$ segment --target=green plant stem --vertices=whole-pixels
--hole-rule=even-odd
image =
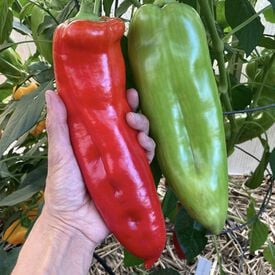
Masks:
[[[239,217],[228,214],[227,217],[242,224],[245,222],[245,221],[240,218]]]
[[[214,14],[214,11],[213,0],[208,0],[211,13],[212,14]]]
[[[219,268],[221,271],[222,267],[222,263],[220,254],[220,250],[218,246],[217,236],[215,235],[213,235],[212,238],[215,249],[217,256]]]
[[[77,14],[74,18],[74,19],[89,20],[99,21],[100,19],[99,12],[100,8],[101,0],[81,0],[80,8],[78,13]]]
[[[4,43],[1,45],[0,46],[0,52],[5,50],[6,49],[15,45],[17,45],[27,43],[32,43],[34,42],[33,38],[32,40],[29,40],[17,42],[8,43]],[[47,42],[50,40],[38,40],[41,41],[47,41]]]
[[[44,6],[40,4],[35,2],[35,1],[28,0],[29,2],[30,3],[31,3],[44,11],[55,21],[56,25],[59,25],[59,22],[56,18],[51,12],[49,9],[42,7]]]
[[[224,44],[222,40],[220,38],[217,31],[215,26],[215,22],[210,8],[208,3],[204,0],[198,0],[201,8],[201,12],[203,13],[205,21],[211,37],[212,41],[212,46],[215,53],[218,64],[219,72],[220,75],[219,88],[221,95],[226,95],[228,91],[228,85],[225,67],[224,57],[223,53],[224,49]],[[228,96],[226,100],[225,104],[227,108],[232,110],[230,101]]]
[[[130,0],[133,5],[138,8],[142,5],[141,4],[138,0]]]
[[[215,25],[215,21],[209,5],[207,1],[203,0],[198,0],[201,8],[201,12],[203,13],[206,24],[212,40],[212,46],[215,53],[215,56],[218,63],[219,73],[219,91],[221,95],[221,99],[225,108],[225,111],[233,111],[231,103],[228,92],[228,81],[225,67],[224,54],[224,42],[219,36]],[[231,131],[230,141],[228,145],[228,152],[230,152],[234,145],[235,137],[237,134],[237,127],[236,122],[234,116],[231,116],[227,119],[230,121]]]

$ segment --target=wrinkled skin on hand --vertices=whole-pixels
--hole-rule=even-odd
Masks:
[[[108,235],[109,231],[106,226],[86,190],[79,167],[75,158],[70,141],[67,123],[66,109],[60,97],[53,91],[46,92],[47,110],[47,119],[46,123],[47,127],[49,147],[48,158],[48,173],[45,192],[45,205],[43,211],[47,212],[53,226],[61,230],[64,228],[68,229],[77,230],[92,242],[98,245]],[[138,136],[139,142],[146,152],[148,160],[150,163],[154,157],[155,143],[148,135],[149,129],[149,122],[145,116],[130,111],[126,116],[126,120],[129,126],[139,131]],[[129,89],[127,92],[127,100],[133,111],[137,109],[138,103],[138,95],[135,89]]]

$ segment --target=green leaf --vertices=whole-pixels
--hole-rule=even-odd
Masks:
[[[0,177],[2,178],[9,177],[10,175],[8,168],[5,162],[0,162]]]
[[[66,20],[75,16],[77,12],[76,1],[74,0],[72,0],[68,2],[64,1],[60,1],[64,3],[59,3],[60,6],[62,6],[62,10],[59,13],[57,17],[57,21],[60,23],[65,21]],[[54,27],[53,25],[54,29],[56,26]],[[65,4],[66,2],[66,6]]]
[[[136,266],[144,263],[144,260],[135,256],[129,252],[124,248],[124,265],[128,267],[132,266]]]
[[[44,189],[47,173],[47,161],[43,161],[36,169],[31,172],[27,174],[21,185],[19,189],[10,194],[0,201],[0,207],[7,206],[13,206],[17,204],[25,201],[32,197],[34,194]]]
[[[5,109],[1,115],[0,116],[0,126],[2,129],[5,128],[7,118],[8,118],[10,114],[11,116],[11,113],[15,110],[16,102],[11,102]]]
[[[154,271],[149,273],[151,275],[178,275],[181,274],[176,271],[176,270],[169,268],[165,268],[167,269],[162,269]]]
[[[168,187],[164,198],[162,204],[162,209],[164,216],[169,218],[171,222],[175,222],[175,220],[177,212],[177,204],[178,200],[171,188],[172,187]]]
[[[5,74],[6,78],[11,80],[14,84],[25,80],[27,75],[25,74],[23,63],[20,56],[13,47],[10,47],[0,52],[0,71],[4,76]],[[4,45],[6,44],[5,42]]]
[[[115,0],[103,0],[103,5],[104,11],[106,16],[110,16],[111,8],[114,1]]]
[[[155,157],[151,163],[150,166],[154,179],[155,184],[157,187],[159,183],[162,176],[162,172],[160,168],[156,157]]]
[[[275,9],[275,0],[268,0],[272,5],[273,9]]]
[[[117,17],[121,17],[128,9],[132,4],[131,0],[124,0],[115,11],[115,16]]]
[[[155,0],[143,0],[143,4],[152,4],[154,1]],[[180,1],[179,0],[179,2],[180,2]]]
[[[265,260],[269,262],[274,270],[275,268],[275,245],[270,242],[269,242],[267,247],[264,249],[263,253]]]
[[[267,239],[268,235],[268,229],[267,225],[263,223],[259,220],[257,219],[256,221],[249,232],[249,240],[250,252],[254,252],[259,249],[260,249]]]
[[[21,203],[31,198],[33,195],[42,190],[41,184],[36,186],[32,185],[29,185],[12,193],[5,198],[0,201],[0,205],[1,207],[8,206],[13,206],[17,204]]]
[[[50,40],[52,39],[54,31],[57,25],[57,24],[52,17],[45,13],[43,21],[39,24],[37,31],[38,36],[39,35],[43,34]]]
[[[35,124],[38,120],[45,105],[45,100],[44,95],[46,90],[54,88],[53,87],[52,81],[45,83],[41,84],[35,91],[22,97],[21,100],[17,101],[15,110],[11,116],[5,128],[1,139],[0,140],[0,158],[9,146],[27,131],[31,129]]]
[[[32,9],[34,5],[34,4],[29,2],[25,4],[21,9],[19,17],[20,21],[23,21],[24,18],[31,16]]]
[[[222,265],[219,265],[219,273],[220,271],[219,275],[226,275],[225,271],[223,270]]]
[[[0,84],[0,101],[2,101],[7,98],[7,97],[11,95],[12,91],[13,85],[11,82],[7,81],[3,82],[5,83]]]
[[[256,250],[260,249],[267,239],[268,235],[268,230],[269,232],[267,225],[263,223],[256,217],[256,213],[253,200],[252,199],[247,210],[247,219],[250,220],[254,217],[254,219],[250,225],[249,223],[249,231],[248,235],[249,241],[249,248],[251,253],[255,252]]]
[[[0,260],[1,258],[0,265],[0,274],[3,275],[10,275],[16,263],[21,247],[17,247],[13,248],[9,251],[0,250]]]
[[[255,203],[253,199],[252,198],[247,209],[247,220],[249,220],[253,218],[255,218],[251,223],[253,223],[256,219],[255,214],[256,215],[255,207]]]
[[[228,26],[228,24],[226,20],[225,11],[225,0],[221,1],[217,1],[216,4],[216,11],[215,9],[216,13],[215,13],[216,15],[216,20],[221,27],[224,28]]]
[[[197,5],[197,1],[195,0],[179,0],[179,2],[187,4],[191,6],[196,9]]]
[[[270,154],[270,156],[269,161],[273,176],[274,179],[275,177],[275,147]]]
[[[36,81],[40,83],[44,83],[49,81],[54,78],[54,74],[53,69],[48,63],[40,61],[32,63],[28,66],[28,70],[29,74],[33,76]]]
[[[265,170],[270,159],[269,146],[266,140],[260,139],[262,144],[264,148],[264,153],[263,151],[262,157],[257,167],[250,178],[246,181],[245,185],[250,188],[253,189],[257,188],[258,187],[262,184]]]
[[[11,8],[10,8],[13,2],[13,0],[1,0],[0,3],[0,44],[2,44],[6,39],[7,41],[12,30],[13,14]]]
[[[34,185],[38,188],[38,192],[39,191],[44,189],[47,173],[47,169],[48,165],[47,160],[41,160],[41,162],[37,165],[35,169],[28,173],[21,183],[20,186],[20,188],[26,187],[30,185]]]
[[[128,40],[126,36],[123,36],[121,40],[121,45],[122,53],[124,58],[126,70],[126,85],[127,89],[131,88],[135,88],[135,85],[131,68],[128,55]]]
[[[242,110],[246,108],[251,102],[251,101],[253,94],[253,90],[244,85],[237,82],[237,81],[233,75],[230,75],[230,82],[232,87],[231,92],[232,100],[232,104],[233,110]]]
[[[30,29],[25,25],[19,21],[19,20],[15,18],[13,22],[13,28],[17,31],[23,35],[31,35],[32,33]]]
[[[207,243],[206,233],[206,229],[204,228],[189,216],[184,208],[182,208],[177,215],[175,225],[175,233],[181,248],[183,251],[187,260],[188,261],[192,262],[194,258],[202,252],[205,247]]]
[[[260,40],[258,45],[261,47],[268,49],[275,49],[275,40],[273,38],[267,37],[262,37]]]
[[[252,16],[256,14],[255,10],[251,4],[248,0],[225,0],[225,12],[227,21],[231,28],[233,29],[241,24]],[[264,30],[264,26],[262,25],[259,17],[258,17],[252,21],[240,30],[235,34],[239,41],[239,47],[245,51],[248,56],[255,48],[258,44],[263,35]]]
[[[55,10],[62,10],[68,3],[68,1],[66,0],[51,0],[50,3],[51,7]],[[73,0],[70,0],[69,3],[71,2],[75,2],[74,3],[77,1]]]

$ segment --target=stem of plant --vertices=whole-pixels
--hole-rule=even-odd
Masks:
[[[208,2],[204,0],[198,0],[201,8],[201,11],[205,17],[205,21],[211,37],[213,49],[215,53],[218,64],[219,74],[219,91],[221,95],[221,99],[225,107],[225,111],[233,111],[231,103],[228,92],[228,81],[225,67],[224,54],[223,55],[224,47],[224,43],[219,36],[215,25],[215,21],[213,15],[209,6]],[[229,119],[231,128],[231,132],[230,141],[228,145],[228,152],[230,152],[234,145],[235,137],[237,134],[237,127],[236,122],[234,116],[230,116]]]
[[[245,221],[240,218],[239,217],[228,214],[227,217],[233,220],[238,222],[239,223],[244,223]]]
[[[222,264],[221,260],[220,251],[218,245],[217,236],[215,235],[213,235],[212,238],[214,245],[218,260],[218,264],[220,269],[222,269]]]
[[[59,22],[51,12],[50,10],[43,7],[44,6],[40,4],[35,2],[36,1],[30,1],[30,0],[28,1],[44,11],[48,14],[49,14],[50,17],[55,21],[56,25],[59,25]]]
[[[99,13],[101,2],[101,0],[82,0],[80,6],[79,12],[77,14],[74,19],[86,20],[90,20],[99,21],[100,19]]]
[[[141,4],[138,0],[130,0],[133,5],[138,8],[142,5]]]

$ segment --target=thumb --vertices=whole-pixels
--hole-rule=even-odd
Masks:
[[[61,165],[73,156],[73,153],[70,141],[69,132],[67,124],[67,115],[65,106],[61,99],[55,92],[51,91],[47,91],[46,96],[47,112],[46,125],[48,136],[48,162],[49,170],[56,165],[60,166]]]

